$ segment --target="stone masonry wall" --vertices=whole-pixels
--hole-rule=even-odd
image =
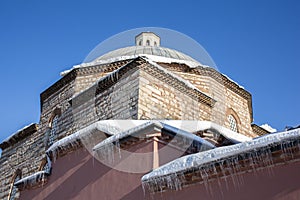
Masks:
[[[238,117],[241,124],[238,124],[238,128],[239,132],[248,136],[253,137],[257,135],[252,132],[251,125],[251,118],[249,105],[248,100],[236,93],[231,90],[223,84],[220,83],[211,77],[194,74],[188,73],[178,72],[174,72],[178,75],[189,81],[204,93],[211,97],[217,101],[212,111],[212,116],[211,114],[210,120],[228,128],[230,127],[229,123],[227,119],[228,111],[230,109],[234,110]],[[218,76],[222,76],[221,74]]]
[[[13,145],[3,150],[0,161],[0,199],[7,199],[11,185],[12,179],[17,169],[20,169],[22,172],[22,177],[28,176],[37,171],[41,163],[41,158],[45,155],[39,150],[43,148],[43,143],[39,142],[39,136],[37,132],[36,132],[26,138],[25,138]]]
[[[108,73],[100,72],[99,72],[97,73],[86,75],[77,76],[76,78],[75,89],[75,95],[78,94],[87,88],[88,88],[94,84],[95,84],[98,79],[106,75]]]
[[[209,120],[211,111],[210,107],[206,105],[201,103],[187,95],[179,91],[171,85],[164,82],[156,78],[141,70],[140,73],[140,87],[139,98],[138,111],[139,119],[155,119],[192,120]]]
[[[60,110],[59,119],[58,117],[57,131],[58,139],[66,135],[67,132],[72,132],[73,130],[72,120],[69,120],[72,118],[71,101],[72,98],[75,92],[75,80],[74,80],[69,83],[60,89],[48,98],[42,103],[42,109],[40,123],[40,127],[39,132],[43,141],[46,139],[45,135],[49,126],[50,121],[54,114],[54,109],[58,109]]]
[[[137,103],[138,99],[139,77],[139,70],[132,73],[128,72],[116,83],[98,94],[98,89],[96,86],[91,88],[82,95],[77,97],[78,98],[73,99],[73,106],[72,106],[74,130],[79,130],[95,122],[100,120],[113,119],[137,119]]]

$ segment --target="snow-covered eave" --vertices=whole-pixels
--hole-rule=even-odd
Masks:
[[[117,142],[128,137],[147,138],[147,136],[151,130],[156,130],[153,132],[165,132],[162,130],[166,130],[165,134],[170,134],[175,137],[179,137],[184,140],[190,145],[194,142],[195,142],[205,147],[204,150],[216,148],[215,147],[215,146],[207,141],[191,133],[172,126],[168,125],[165,120],[149,120],[151,121],[147,121],[143,124],[133,128],[126,131],[112,136],[108,138],[96,145],[93,149],[95,151],[101,150],[102,149],[106,147],[104,146],[111,145]]]
[[[226,75],[222,73],[223,76],[228,79],[228,80],[236,85],[241,89],[245,90],[245,87],[239,84],[235,81],[230,78]]]
[[[51,145],[46,151],[47,155],[55,156],[53,155],[59,149],[63,149],[69,146],[73,146],[76,142],[81,141],[81,138],[85,137],[88,134],[95,130],[96,130],[102,133],[102,134],[113,135],[119,133],[120,131],[118,128],[113,126],[107,125],[104,122],[106,121],[98,121],[70,135],[65,137]]]
[[[155,121],[146,121],[145,123],[138,126],[125,131],[118,134],[116,134],[106,139],[98,144],[94,146],[93,151],[96,151],[101,149],[108,145],[110,145],[123,139],[129,137],[136,137],[140,138],[141,137],[145,137],[148,132],[146,132],[143,130],[151,128],[158,131],[162,129],[163,128],[160,123],[159,123]]]
[[[81,68],[89,67],[99,65],[109,64],[115,62],[127,60],[135,59],[139,57],[146,57],[154,61],[154,62],[169,63],[174,63],[185,64],[191,68],[195,68],[200,66],[203,67],[210,67],[210,66],[202,64],[196,61],[192,61],[179,59],[165,57],[161,56],[145,54],[135,54],[137,55],[125,56],[120,56],[108,59],[102,60],[98,60],[86,63],[83,63],[78,65],[74,65],[71,69],[60,72],[61,76],[64,76],[70,72],[74,69]]]
[[[139,56],[122,56],[117,58],[111,59],[98,61],[94,61],[86,63],[82,63],[77,65],[75,65],[70,69],[63,71],[59,74],[62,76],[64,76],[71,72],[72,70],[80,68],[93,67],[91,66],[103,65],[110,64],[116,62],[128,60],[132,60],[138,57]]]
[[[183,172],[195,169],[207,164],[216,162],[217,161],[224,160],[229,157],[236,155],[240,155],[244,153],[255,151],[262,148],[292,140],[300,139],[300,128],[289,131],[282,132],[274,134],[269,134],[257,139],[229,146],[221,147],[203,152],[193,154],[182,157],[172,161],[158,168],[147,174],[142,177],[142,182],[151,182],[162,177],[167,177],[173,175],[179,174]]]
[[[36,131],[37,127],[37,124],[35,123],[30,123],[30,124],[25,126],[12,134],[5,139],[0,143],[0,147],[1,149],[5,149],[12,140],[16,140],[17,138],[22,139],[27,136],[27,134],[23,134],[25,130],[33,126],[35,127],[33,127]],[[19,138],[20,137],[22,138]]]

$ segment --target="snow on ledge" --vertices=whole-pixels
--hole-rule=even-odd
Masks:
[[[109,135],[113,135],[122,131],[115,126],[111,126],[108,122],[108,124],[104,123],[104,121],[98,121],[70,135],[65,137],[51,145],[46,152],[49,156],[50,154],[55,159],[57,154],[56,154],[59,149],[63,149],[69,147],[67,146],[72,146],[89,134],[93,131],[97,130]]]
[[[253,151],[260,148],[266,147],[272,144],[279,143],[283,143],[283,142],[291,139],[300,138],[300,128],[289,131],[282,132],[274,134],[269,134],[253,140],[241,143],[234,145],[222,147],[217,148],[203,152],[198,153],[189,155],[179,158],[164,165],[143,176],[141,180],[143,183],[150,182],[156,182],[158,180],[168,180],[168,176],[177,175],[187,170],[195,168],[200,167],[206,164],[216,162],[229,157],[241,154],[246,152]]]
[[[49,173],[45,171],[40,171],[38,172],[37,172],[31,175],[21,179],[15,182],[14,185],[15,186],[23,185],[24,189],[27,186],[32,186],[40,183],[40,181],[45,181],[43,180],[49,176]]]

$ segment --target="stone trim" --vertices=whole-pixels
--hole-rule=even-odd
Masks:
[[[77,69],[77,74],[81,76],[84,76],[93,74],[101,72],[107,73],[111,72],[133,60],[131,59],[127,59],[129,60],[123,60],[115,62],[113,62],[109,64],[100,64],[87,67],[82,67]]]

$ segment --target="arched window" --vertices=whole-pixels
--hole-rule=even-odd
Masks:
[[[139,41],[139,46],[142,46],[142,40]]]
[[[157,46],[156,40],[154,43],[154,46]]]
[[[235,131],[233,132],[238,132],[237,121],[234,117],[233,115],[229,115],[228,117],[228,121],[230,126],[230,130]]]
[[[14,200],[19,198],[19,194],[18,190],[16,186],[14,186],[15,183],[20,180],[22,175],[22,171],[19,169],[17,169],[12,179],[11,184],[11,185],[8,198],[10,200]]]
[[[52,145],[56,140],[57,139],[58,121],[59,116],[57,115],[56,114],[54,118],[53,118],[51,123],[50,124],[50,128],[48,140],[48,147]]]
[[[150,40],[147,40],[146,42],[146,46],[150,46]]]

